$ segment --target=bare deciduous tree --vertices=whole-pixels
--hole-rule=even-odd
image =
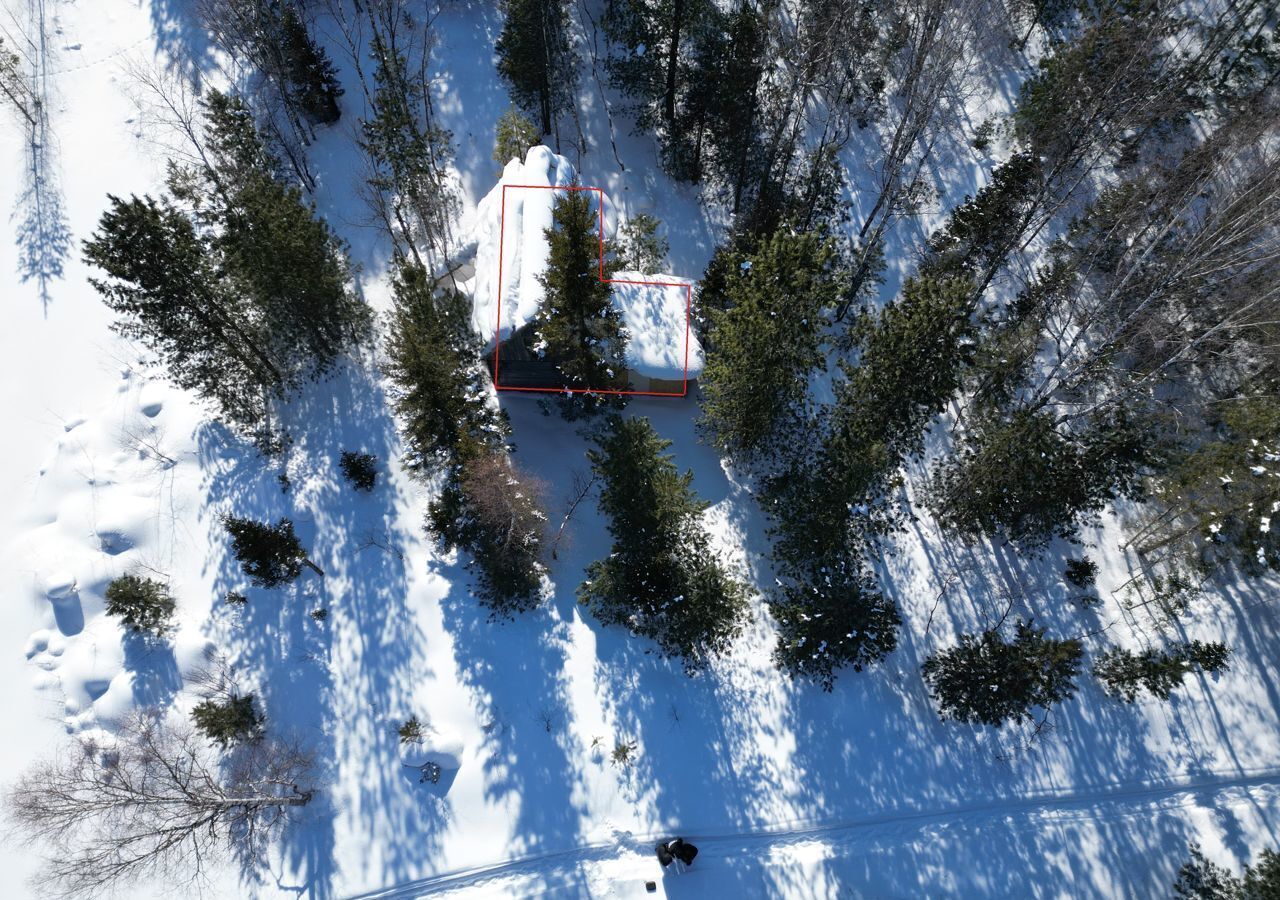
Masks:
[[[7,812],[24,839],[49,855],[42,876],[50,888],[67,895],[88,895],[145,877],[163,877],[170,885],[203,883],[211,865],[230,853],[251,865],[258,864],[292,811],[310,801],[314,789],[301,786],[311,780],[312,760],[299,746],[268,740],[220,755],[185,723],[170,721],[157,711],[139,711],[122,720],[113,736],[81,741],[25,771],[7,794]]]

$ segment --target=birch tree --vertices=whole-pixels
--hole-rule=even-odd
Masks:
[[[174,885],[196,886],[207,880],[213,866],[231,854],[247,866],[259,865],[289,819],[314,796],[313,762],[299,746],[268,738],[226,754],[217,752],[186,723],[168,721],[157,711],[139,711],[121,721],[112,736],[79,740],[21,774],[6,796],[8,813],[24,839],[49,857],[40,873],[47,884],[70,895],[93,895],[149,877]]]

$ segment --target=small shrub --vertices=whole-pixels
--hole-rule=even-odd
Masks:
[[[231,697],[223,701],[208,699],[197,705],[192,712],[192,718],[197,729],[209,739],[224,748],[235,743],[255,741],[261,734],[263,720],[256,710],[253,695],[249,694],[241,697]]]
[[[320,608],[311,611],[309,615],[313,620],[319,623],[327,620],[328,610],[325,608]]]
[[[424,727],[416,715],[412,715],[410,718],[400,725],[397,731],[400,743],[419,743],[423,741],[424,735]]]
[[[112,581],[105,592],[106,614],[119,617],[122,623],[136,632],[162,633],[167,627],[174,611],[175,603],[166,585],[154,580],[133,575],[124,575]]]
[[[1094,561],[1086,559],[1071,559],[1066,562],[1064,572],[1064,578],[1073,585],[1082,589],[1088,589],[1095,584],[1098,567]]]
[[[341,469],[345,477],[357,490],[370,491],[375,487],[378,472],[377,464],[378,460],[375,455],[350,451],[344,451],[341,456]]]
[[[992,140],[996,133],[998,125],[997,119],[993,117],[988,117],[981,122],[975,131],[972,141],[972,146],[980,152],[985,153],[991,148]]]
[[[304,564],[312,568],[320,575],[324,573],[308,559],[305,551],[295,535],[292,522],[283,517],[274,525],[261,523],[231,516],[224,516],[222,520],[225,529],[232,537],[233,553],[255,585],[266,587],[274,587],[296,580]]]
[[[616,767],[623,767],[632,765],[635,760],[635,756],[638,746],[638,742],[634,741],[627,742],[621,740],[616,743],[611,755],[611,762]]]
[[[227,593],[224,598],[224,602],[229,605],[236,608],[243,608],[247,603],[248,599],[246,595],[242,593],[232,591]]]

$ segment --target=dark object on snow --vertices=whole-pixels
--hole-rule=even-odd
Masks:
[[[653,881],[645,881],[645,887],[647,892],[652,893],[656,892],[656,883]]]
[[[691,865],[698,852],[695,846],[686,842],[677,836],[674,840],[657,845],[656,851],[659,861],[665,869],[674,860],[678,860],[686,866]]]
[[[698,849],[694,845],[684,842],[683,839],[677,837],[674,841],[669,844],[668,849],[670,853],[686,866],[690,866],[698,853]]]
[[[674,858],[669,849],[669,844],[665,842],[657,845],[656,852],[660,864],[665,868],[670,865]]]

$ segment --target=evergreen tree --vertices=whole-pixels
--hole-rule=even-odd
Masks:
[[[612,300],[612,287],[601,279],[611,274],[616,264],[607,259],[601,273],[599,219],[593,208],[590,191],[570,191],[557,200],[553,213],[553,226],[545,231],[550,246],[547,269],[539,278],[545,294],[541,307],[532,324],[538,350],[554,362],[569,386],[582,389],[622,389],[626,387],[625,335],[621,315]]]
[[[541,136],[532,122],[513,106],[502,114],[497,123],[495,145],[493,157],[502,166],[513,160],[524,160],[529,149],[539,144]]]
[[[993,170],[991,180],[972,197],[968,197],[952,211],[945,226],[930,236],[927,257],[922,268],[922,274],[965,276],[974,281],[975,295],[981,293],[1021,240],[1044,192],[1044,177],[1040,160],[1031,153],[1019,152]]]
[[[167,586],[155,580],[134,575],[124,575],[112,580],[105,592],[106,614],[120,618],[121,623],[134,631],[159,635],[167,629],[175,608],[175,602]]]
[[[1197,669],[1206,673],[1216,673],[1227,669],[1230,652],[1226,646],[1218,642],[1191,641],[1175,644],[1162,650],[1150,649],[1137,654],[1120,648],[1113,648],[1105,652],[1094,665],[1093,673],[1103,684],[1106,691],[1110,696],[1129,702],[1134,702],[1144,689],[1158,699],[1167,700],[1173,691],[1183,683],[1187,674]]]
[[[657,131],[669,158],[687,143],[683,128],[691,114],[690,103],[695,85],[690,83],[696,71],[697,49],[720,29],[723,14],[709,0],[618,0],[607,5],[601,24],[610,43],[610,52],[606,65],[612,84],[630,99],[638,130]]]
[[[1082,649],[1079,641],[1046,639],[1043,631],[1026,622],[1018,621],[1014,641],[1005,641],[997,630],[988,630],[977,636],[961,634],[958,646],[935,653],[924,662],[922,672],[943,718],[962,722],[1001,726],[1011,720],[1030,719],[1035,706],[1047,710],[1054,704],[1070,698],[1076,691],[1074,680],[1079,671]]]
[[[196,705],[192,711],[192,719],[196,727],[204,736],[224,749],[233,744],[254,742],[262,735],[263,719],[256,709],[253,693],[242,696],[231,696],[223,700],[207,699]]]
[[[1244,389],[1244,397],[1234,399],[1205,423],[1206,427],[1174,452],[1172,463],[1148,479],[1149,511],[1128,542],[1146,556],[1188,563],[1197,569],[1210,570],[1235,563],[1251,575],[1280,568],[1280,527],[1272,528],[1273,510],[1280,509],[1280,480],[1273,472],[1273,461],[1280,452],[1280,405],[1269,387],[1261,385]]]
[[[775,664],[793,676],[816,680],[827,692],[833,688],[836,670],[846,666],[856,672],[880,660],[896,649],[901,618],[895,604],[876,589],[874,582],[857,560],[829,558],[826,564],[811,563],[803,568],[803,575],[784,587],[780,598],[771,603],[771,611],[779,626],[779,637],[774,653]]]
[[[271,355],[250,298],[232,289],[220,276],[209,242],[197,234],[191,220],[167,199],[109,197],[111,207],[101,218],[98,231],[85,248],[86,260],[107,272],[111,280],[89,279],[118,317],[112,329],[128,339],[139,341],[159,357],[174,383],[213,401],[224,419],[242,426],[261,429],[267,417],[267,396],[279,391],[289,379]]]
[[[1280,895],[1280,854],[1267,848],[1262,851],[1252,865],[1246,866],[1242,879],[1206,857],[1195,842],[1190,847],[1190,857],[1181,867],[1173,888],[1173,896],[1179,900],[1276,900]]]
[[[971,283],[963,278],[908,279],[899,298],[876,317],[865,317],[854,329],[859,355],[857,365],[841,363],[844,379],[835,385],[835,398],[814,475],[818,483],[804,488],[804,495],[817,502],[811,514],[818,530],[845,521],[850,508],[861,510],[861,516],[874,528],[904,456],[920,453],[925,429],[958,387],[961,366],[972,352]],[[784,508],[796,508],[799,498],[787,499],[783,493]]]
[[[1095,561],[1087,559],[1071,559],[1067,561],[1064,570],[1064,577],[1068,582],[1077,587],[1083,589],[1091,588],[1095,583],[1098,567]]]
[[[281,50],[286,69],[286,78],[299,105],[309,120],[315,124],[328,125],[337,122],[341,115],[337,100],[344,92],[337,80],[334,68],[324,49],[317,44],[308,32],[296,8],[290,4],[284,6],[280,14]]]
[[[699,57],[701,68],[711,67],[709,83],[703,85],[703,91],[713,90],[712,98],[700,104],[707,108],[705,137],[708,145],[709,163],[731,195],[733,213],[740,213],[755,200],[764,174],[759,122],[762,114],[761,86],[767,55],[766,24],[763,13],[752,5],[744,3],[729,15],[722,38],[715,44],[706,47]],[[693,172],[698,172],[703,164],[700,155],[694,159]]]
[[[464,439],[486,446],[500,445],[508,431],[504,417],[488,403],[488,377],[480,361],[481,344],[471,328],[471,302],[458,291],[433,291],[427,272],[415,264],[402,263],[392,284],[394,301],[386,346],[388,361],[384,369],[392,382],[394,409],[400,418],[406,450],[405,466],[412,472],[424,474],[448,459]]]
[[[1198,844],[1192,843],[1190,847],[1190,857],[1179,869],[1178,877],[1173,886],[1173,896],[1179,900],[1240,900],[1243,886],[1242,881],[1224,867],[1219,866],[1203,854]]]
[[[929,502],[942,524],[972,539],[980,535],[1002,535],[1010,540],[1037,547],[1056,536],[1071,538],[1082,519],[1096,512],[1117,496],[1138,496],[1142,469],[1153,457],[1142,432],[1122,415],[1083,425],[1083,430],[1070,435],[1059,432],[1052,414],[1019,410],[1003,420],[982,419],[965,439],[957,453],[937,466],[930,481]]]
[[[213,92],[206,99],[208,121],[207,148],[214,170],[204,172],[202,190],[192,195],[185,186],[175,194],[197,206],[206,202],[221,226],[213,245],[230,281],[248,296],[261,316],[274,357],[285,361],[288,369],[313,374],[326,368],[354,341],[366,334],[370,323],[369,309],[350,290],[350,275],[341,243],[297,188],[276,178],[279,166],[254,128],[250,112],[241,99]],[[225,208],[216,203],[219,196],[226,200]]]
[[[232,539],[233,553],[255,585],[271,588],[291,582],[299,576],[304,565],[323,576],[323,571],[311,561],[295,534],[291,520],[282,517],[273,525],[227,515],[222,518],[222,524]]]
[[[579,588],[579,599],[604,625],[623,624],[635,633],[655,640],[665,654],[682,657],[688,672],[704,667],[712,656],[722,654],[740,632],[747,607],[747,587],[733,579],[712,550],[700,516],[706,505],[691,491],[692,472],[679,473],[666,449],[671,443],[658,437],[647,419],[614,419],[587,454],[602,484],[600,506],[608,519],[613,542],[610,555],[589,565],[586,582]]]
[[[1261,851],[1256,861],[1245,870],[1241,900],[1276,900],[1280,895],[1280,855],[1269,849]]]
[[[656,234],[660,224],[659,220],[650,215],[642,213],[628,219],[623,223],[617,249],[619,268],[651,275],[661,270],[669,251],[669,242]]]
[[[542,134],[551,134],[556,118],[571,105],[577,80],[576,63],[569,40],[569,9],[565,0],[504,0],[505,22],[495,47],[498,57],[498,73],[508,83],[511,94],[517,105],[538,117]]]
[[[110,278],[90,281],[120,318],[114,326],[119,333],[139,341],[159,356],[176,383],[214,401],[225,419],[269,440],[271,405],[305,380],[324,372],[348,346],[368,333],[369,309],[349,290],[349,276],[341,245],[296,188],[278,180],[278,163],[266,148],[241,100],[214,92],[205,99],[205,165],[196,170],[170,166],[168,198],[112,198],[97,231],[85,245],[86,260],[104,270]]]
[[[369,492],[375,487],[378,471],[376,455],[351,451],[343,451],[340,460],[340,467],[344,477],[358,490]]]
[[[707,359],[700,383],[702,397],[702,425],[712,444],[731,457],[750,461],[768,459],[791,444],[808,416],[807,390],[810,376],[824,367],[823,343],[824,311],[836,303],[844,274],[837,266],[832,242],[814,234],[796,234],[781,229],[759,243],[752,253],[730,248],[711,265],[718,270],[700,287],[698,305],[710,318]]]

